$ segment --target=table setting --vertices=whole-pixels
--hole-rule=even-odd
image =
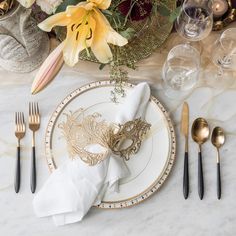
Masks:
[[[211,0],[207,1],[191,0],[178,1],[164,0],[132,0],[42,1],[2,0],[0,4],[0,88],[2,128],[0,132],[1,151],[0,166],[0,204],[1,208],[0,235],[96,235],[234,235],[236,231],[235,221],[236,213],[235,151],[236,131],[235,121],[236,75],[236,2],[232,0]]]

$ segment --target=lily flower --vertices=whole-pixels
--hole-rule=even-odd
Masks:
[[[75,6],[68,6],[65,12],[58,13],[46,19],[46,20],[39,24],[39,28],[47,32],[51,31],[54,26],[67,26],[67,35],[64,44],[63,53],[65,62],[70,66],[74,66],[78,62],[79,58],[79,54],[82,50],[86,49],[89,54],[88,48],[90,48],[97,59],[102,63],[106,64],[112,60],[112,53],[110,48],[108,44],[111,44],[119,46],[123,46],[128,43],[127,39],[122,36],[113,29],[108,21],[101,11],[102,10],[108,9],[111,3],[111,0],[86,0],[88,1],[81,2]]]

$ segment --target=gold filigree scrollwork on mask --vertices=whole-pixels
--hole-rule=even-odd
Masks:
[[[140,118],[132,121],[129,121],[122,125],[118,125],[118,129],[116,130],[110,138],[110,148],[114,154],[119,155],[126,160],[129,160],[131,155],[132,155],[136,154],[139,150],[141,146],[142,142],[151,126],[151,125],[144,121]]]
[[[131,155],[135,154],[139,151],[142,142],[147,132],[150,128],[150,124],[140,119],[136,119],[132,121],[129,121],[122,125],[109,123],[101,119],[101,115],[98,113],[93,113],[95,114],[85,116],[83,109],[80,109],[75,112],[70,112],[69,114],[65,114],[67,120],[63,122],[57,126],[62,130],[64,138],[66,139],[69,155],[71,159],[75,159],[79,156],[84,162],[91,166],[98,164],[106,158],[110,152],[120,156],[126,160],[129,160]],[[95,145],[100,147],[98,152],[91,152],[91,147],[94,147]]]
[[[91,166],[99,163],[104,160],[107,156],[109,151],[109,147],[108,145],[109,141],[108,139],[110,135],[111,129],[108,123],[103,120],[99,120],[101,117],[101,115],[97,113],[84,117],[84,109],[80,109],[73,113],[65,114],[66,118],[66,121],[59,124],[59,128],[61,128],[63,133],[64,138],[66,139],[69,155],[71,159],[75,159],[78,156],[86,163]],[[94,144],[100,145],[104,151],[97,153],[95,153],[88,150],[89,146],[95,145]]]

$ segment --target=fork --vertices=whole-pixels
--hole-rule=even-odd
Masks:
[[[39,130],[40,126],[40,116],[38,103],[29,103],[29,129],[33,132],[32,141],[32,151],[31,170],[31,192],[34,193],[36,189],[36,159],[35,140],[35,132]]]
[[[25,127],[24,114],[21,112],[16,112],[15,115],[15,135],[18,141],[17,146],[17,156],[16,163],[15,180],[14,186],[15,188],[15,192],[18,193],[20,188],[21,176],[20,160],[21,152],[20,142],[21,140],[25,135],[26,128]]]

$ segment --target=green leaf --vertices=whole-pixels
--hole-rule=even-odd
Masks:
[[[180,13],[181,7],[177,7],[172,13],[171,11],[170,18],[169,19],[171,23],[173,23],[179,15]]]
[[[111,11],[106,9],[107,10],[103,10],[102,12],[107,15],[112,16],[113,15],[113,11],[112,13]]]
[[[56,13],[62,12],[66,10],[67,6],[72,5],[77,5],[78,3],[84,1],[82,0],[64,0],[58,7],[55,12]]]
[[[171,12],[169,8],[167,8],[167,5],[166,7],[163,3],[162,5],[158,5],[157,7],[157,11],[163,16],[170,16]]]
[[[120,33],[120,34],[128,40],[130,40],[134,35],[136,31],[132,28],[130,27],[126,29],[126,30],[118,32]]]

